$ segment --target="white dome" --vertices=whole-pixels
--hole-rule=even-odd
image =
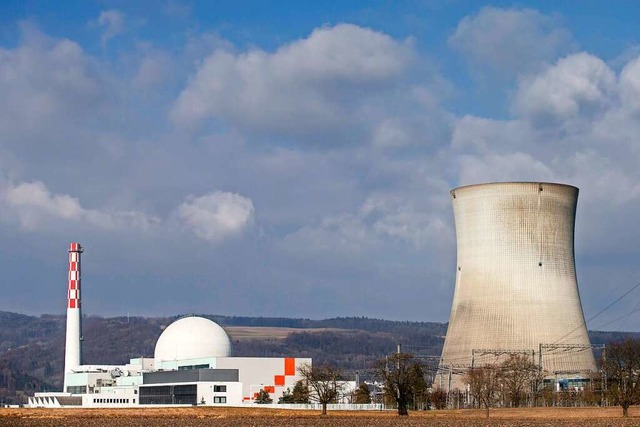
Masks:
[[[229,357],[231,353],[231,343],[226,333],[219,325],[212,321],[201,317],[185,317],[174,322],[163,331],[156,343],[154,358],[156,363],[168,361],[200,358],[219,357]]]

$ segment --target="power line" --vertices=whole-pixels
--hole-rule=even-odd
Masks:
[[[586,323],[587,323],[593,320],[609,309],[640,286],[640,281],[631,288],[624,293],[594,315],[588,319],[587,319]],[[581,323],[569,332],[556,340],[554,344],[559,342],[565,338],[569,336],[582,327]]]

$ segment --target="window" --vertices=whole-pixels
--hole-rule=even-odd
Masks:
[[[214,403],[225,403],[227,402],[226,397],[227,396],[215,396],[213,402]]]
[[[197,365],[188,365],[180,366],[179,365],[178,370],[184,370],[201,369],[205,369],[210,368],[210,365],[208,364],[199,364]]]
[[[214,388],[214,392],[226,392],[227,390],[227,386],[225,385],[216,385],[212,388]]]
[[[140,404],[197,404],[197,389],[195,384],[190,385],[151,386],[140,387]]]
[[[87,387],[85,386],[67,386],[67,393],[78,394],[85,394],[87,389]]]

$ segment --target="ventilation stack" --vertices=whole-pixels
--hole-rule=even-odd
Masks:
[[[67,299],[67,312],[66,335],[64,377],[64,392],[68,392],[67,379],[67,374],[73,372],[74,369],[81,365],[81,343],[82,339],[81,328],[81,256],[83,249],[79,243],[70,243],[68,252],[69,256],[68,288]]]
[[[466,389],[464,375],[469,368],[500,362],[510,354],[524,354],[550,376],[559,373],[580,375],[597,369],[588,336],[579,294],[574,261],[574,229],[578,192],[576,187],[553,183],[507,182],[464,186],[451,191],[457,242],[456,282],[449,323],[438,374],[434,385],[446,389]]]

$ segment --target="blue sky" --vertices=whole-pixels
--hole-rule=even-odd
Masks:
[[[464,2],[460,1],[344,2],[183,2],[173,1],[70,1],[61,6],[45,1],[0,1],[0,193],[1,309],[36,314],[64,311],[67,243],[79,240],[86,248],[83,264],[83,304],[87,314],[173,315],[183,313],[304,317],[369,316],[403,320],[447,321],[454,286],[455,236],[448,190],[463,184],[509,180],[558,181],[581,187],[576,232],[577,269],[585,314],[588,319],[640,280],[637,214],[640,204],[640,143],[640,59],[637,2]],[[640,329],[639,295],[633,294],[590,322],[590,328]]]

